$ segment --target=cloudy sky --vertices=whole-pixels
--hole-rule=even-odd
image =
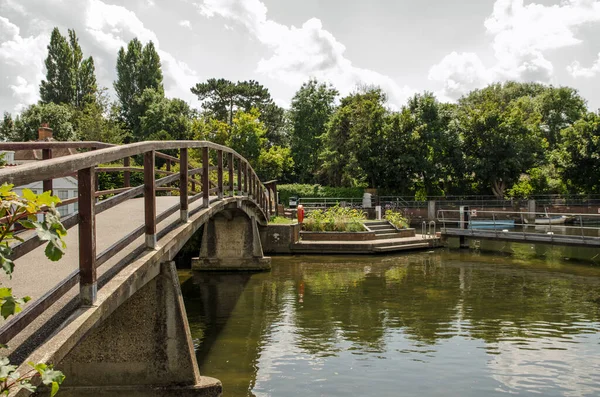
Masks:
[[[43,63],[52,27],[57,26],[66,34],[66,28],[75,28],[85,54],[94,56],[99,83],[112,89],[117,50],[133,37],[156,43],[161,57],[167,94],[197,104],[189,89],[198,82],[215,76],[235,80],[255,79],[267,86],[278,103],[285,106],[303,81],[311,77],[330,82],[346,95],[359,83],[380,85],[389,95],[391,106],[400,107],[412,92],[433,91],[443,100],[454,100],[470,90],[495,81],[515,80],[574,86],[587,99],[590,109],[598,109],[600,103],[600,1],[586,0],[419,0],[371,0],[367,1],[329,0],[0,0],[0,111],[17,112],[38,100],[39,83],[45,73]]]

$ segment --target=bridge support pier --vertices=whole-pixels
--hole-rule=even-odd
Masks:
[[[174,262],[161,264],[160,273],[145,285],[101,323],[90,331],[56,366],[68,376],[60,391],[61,396],[189,396],[221,396],[222,384],[214,378],[200,377]]]
[[[271,270],[271,258],[264,256],[257,222],[255,217],[250,217],[243,211],[239,209],[234,205],[211,218],[204,226],[199,258],[192,258],[192,270],[242,271],[252,271]]]

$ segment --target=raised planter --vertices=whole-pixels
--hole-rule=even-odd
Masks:
[[[323,232],[301,231],[300,234],[300,239],[308,241],[364,241],[375,240],[376,236],[375,232],[363,231],[365,232]]]

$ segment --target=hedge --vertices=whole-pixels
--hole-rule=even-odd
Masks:
[[[302,184],[283,184],[277,186],[280,202],[286,206],[288,205],[290,197],[295,196],[299,198],[307,197],[326,198],[362,198],[364,193],[364,188],[357,188],[331,187],[318,185]]]

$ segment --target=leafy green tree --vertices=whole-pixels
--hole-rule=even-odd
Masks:
[[[598,177],[600,170],[600,116],[596,113],[589,112],[580,120],[576,121],[573,126],[563,130],[561,133],[562,143],[560,148],[555,155],[558,168],[563,180],[571,188],[577,191],[588,193],[596,193],[600,192],[600,184]]]
[[[162,94],[153,89],[146,89],[138,99],[138,107],[146,109],[144,113],[140,118],[140,135],[137,137],[141,140],[183,140],[192,139],[193,135],[191,125],[194,114],[188,104],[184,101],[180,99],[171,99],[165,98]]]
[[[107,143],[120,144],[126,139],[127,133],[118,117],[117,110],[114,105],[110,103],[105,91],[99,93],[96,102],[86,104],[81,110],[77,109],[73,112],[73,123],[76,135],[76,139],[83,141],[98,141]]]
[[[271,144],[281,144],[284,140],[282,131],[284,124],[284,110],[275,104],[267,88],[253,80],[233,82],[225,79],[216,79],[212,78],[191,88],[191,92],[198,96],[208,116],[232,125],[237,111],[250,112],[252,108],[256,108],[260,112],[262,121],[266,129],[265,135]]]
[[[380,88],[364,87],[342,99],[340,105],[333,115],[327,127],[323,142],[324,149],[320,157],[323,161],[323,173],[326,181],[332,186],[354,186],[364,184],[369,184],[373,187],[380,187],[387,164],[381,160],[381,150],[385,146],[384,131],[384,126],[387,113],[385,106],[387,100],[386,96]]]
[[[322,149],[321,136],[325,133],[327,124],[335,109],[335,100],[339,92],[330,86],[312,79],[302,85],[293,97],[289,116],[291,125],[290,147],[294,162],[294,172],[296,181],[300,183],[316,183],[316,173],[320,166],[319,155]]]
[[[15,126],[13,140],[18,141],[24,141],[37,140],[38,136],[38,129],[42,123],[48,123],[53,130],[53,137],[57,140],[61,141],[74,140],[76,137],[75,128],[73,122],[74,110],[69,104],[63,104],[48,103],[46,104],[37,104],[29,106],[15,121]]]
[[[11,113],[5,112],[2,120],[0,123],[0,139],[6,141],[14,141],[16,137],[16,129],[15,122],[13,119]]]
[[[584,116],[587,110],[585,101],[578,93],[575,89],[568,87],[553,87],[551,86],[546,88],[536,97],[538,109],[542,118],[540,127],[544,137],[548,142],[550,150],[554,149],[560,144],[561,138],[560,131],[569,127]]]
[[[146,89],[153,89],[159,96],[164,96],[163,78],[159,56],[154,45],[151,41],[144,46],[138,39],[135,38],[129,42],[126,50],[122,47],[119,51],[117,61],[117,79],[114,86],[120,105],[122,119],[128,130],[132,132],[134,140],[140,140],[144,137],[140,127],[140,118],[145,114],[147,101],[141,99],[142,95]]]
[[[290,172],[293,167],[294,161],[292,157],[290,148],[286,148],[278,146],[273,146],[268,149],[263,149],[260,154],[258,160],[257,172],[262,181],[266,181],[276,179],[280,179],[285,174]]]
[[[249,161],[253,167],[257,167],[260,154],[262,150],[266,148],[266,128],[259,118],[261,113],[256,109],[251,109],[250,112],[237,111],[234,117],[230,135],[225,144],[235,150]]]
[[[503,198],[505,190],[511,186],[519,177],[523,173],[537,164],[545,148],[539,128],[541,117],[535,106],[534,99],[525,95],[507,103],[503,102],[504,93],[495,86],[491,86],[485,89],[476,91],[460,101],[458,114],[468,170],[472,172],[481,184],[492,191],[496,197]]]
[[[68,29],[68,39],[60,34],[59,28],[54,28],[51,35],[51,40],[48,46],[48,55],[45,61],[46,71],[46,79],[40,83],[40,94],[42,103],[69,104],[78,108],[83,108],[86,104],[95,102],[97,90],[94,62],[92,56],[83,60],[83,54],[74,30]]]

